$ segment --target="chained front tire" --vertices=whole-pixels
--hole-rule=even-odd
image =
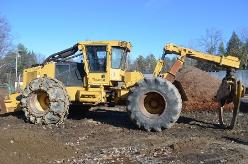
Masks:
[[[144,130],[148,131],[160,131],[167,128],[170,128],[179,118],[182,106],[182,100],[180,94],[175,86],[170,82],[164,79],[158,77],[156,78],[146,78],[138,83],[131,90],[128,99],[127,110],[130,118],[138,128],[146,129]]]
[[[28,121],[35,124],[58,124],[63,122],[66,118],[68,114],[69,106],[69,98],[64,86],[63,83],[55,79],[50,78],[46,77],[41,77],[43,78],[38,78],[33,80],[29,84],[24,90],[22,95],[21,104],[23,110]]]

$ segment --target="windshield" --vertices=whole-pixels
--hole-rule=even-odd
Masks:
[[[89,62],[89,68],[91,72],[106,72],[106,61],[107,55],[106,46],[87,46],[87,54]]]
[[[127,53],[124,48],[118,47],[112,47],[112,68],[116,69],[120,69],[125,70],[126,63]]]

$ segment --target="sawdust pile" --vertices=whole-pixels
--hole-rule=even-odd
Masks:
[[[187,67],[183,69],[177,74],[177,80],[180,81],[186,93],[188,100],[183,103],[183,111],[207,110],[216,110],[218,109],[218,105],[219,104],[214,101],[214,97],[222,81],[211,76],[206,72],[194,67]]]

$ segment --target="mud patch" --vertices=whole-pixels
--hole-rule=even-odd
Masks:
[[[58,141],[52,136],[33,131],[31,129],[8,128],[1,128],[0,131],[1,135],[0,136],[0,159],[5,159],[0,161],[3,163],[37,163],[48,162],[52,160],[59,160],[64,159],[70,156],[74,153],[70,147],[63,144]]]

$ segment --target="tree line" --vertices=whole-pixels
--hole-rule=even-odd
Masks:
[[[139,55],[135,60],[131,61],[129,59],[128,66],[128,70],[136,70],[141,72],[145,74],[149,74],[153,73],[154,70],[158,59],[156,59],[156,57],[152,54],[147,55],[149,56],[143,57],[143,55]],[[165,57],[165,62],[166,64],[162,71],[164,71],[168,70],[175,61],[177,59],[174,57]]]
[[[9,83],[13,84],[16,79],[16,75],[15,71],[16,65],[16,57],[18,61],[17,65],[18,75],[22,75],[23,69],[30,67],[32,65],[40,63],[44,60],[45,57],[30,50],[21,43],[16,46],[13,45],[11,41],[11,32],[10,27],[6,20],[0,16],[0,83]],[[241,68],[247,68],[248,40],[248,31],[246,28],[237,34],[234,30],[229,40],[225,44],[221,31],[214,29],[207,29],[204,35],[197,41],[197,45],[189,48],[198,49],[204,52],[216,55],[230,55],[238,57],[241,61]],[[128,59],[128,70],[137,70],[145,74],[149,74],[152,73],[156,65],[157,59],[153,54],[149,54],[145,58],[144,55],[139,55],[136,59],[132,60]],[[210,71],[222,69],[222,68],[210,63],[195,60],[191,59],[186,59],[186,65],[191,65],[199,68],[206,71]],[[166,57],[166,65],[164,70],[168,70],[168,68],[173,64],[177,57]]]
[[[224,56],[231,55],[237,57],[241,60],[240,69],[247,69],[248,55],[248,29],[245,29],[241,31],[239,35],[234,31],[233,32],[230,38],[226,44],[224,43],[223,38],[221,31],[214,29],[207,29],[205,33],[201,38],[197,40],[197,45],[193,47],[189,47],[191,48],[202,51],[206,53],[207,53],[219,56]],[[154,55],[152,54],[151,54],[146,57],[143,57],[143,55],[139,55],[134,61],[132,61],[129,68],[132,70],[137,70],[143,73],[148,74],[152,73],[155,67],[157,61]],[[187,58],[186,60],[186,64],[184,65],[189,65],[194,66],[201,69],[205,71],[214,71],[223,69],[223,68],[214,64],[207,62]],[[165,70],[169,70],[167,69],[173,64],[176,59],[176,57],[167,57],[166,59],[166,63]]]

